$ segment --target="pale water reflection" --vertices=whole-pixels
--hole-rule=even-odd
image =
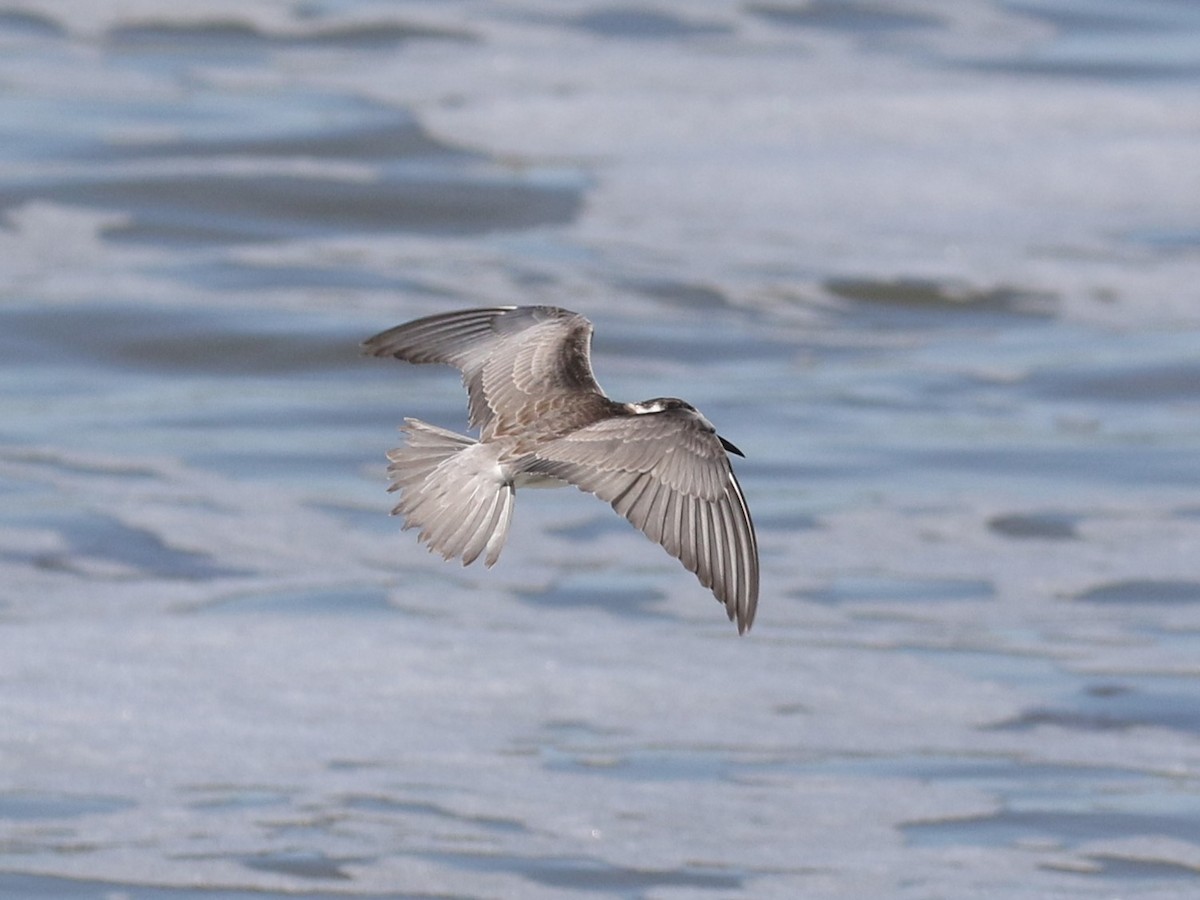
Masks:
[[[0,11],[0,733],[0,896],[18,898],[829,897],[1182,897],[1200,871],[1200,427],[1197,93],[1200,16],[1189,2],[688,3],[300,3],[125,4],[30,0]],[[404,415],[462,430],[466,408],[456,375],[361,358],[361,339],[417,314],[502,303],[559,303],[594,320],[596,376],[613,397],[687,396],[748,456],[735,462],[761,534],[764,590],[754,631],[739,640],[706,590],[602,504],[572,491],[521,494],[503,560],[492,570],[443,564],[388,516],[384,456]]]

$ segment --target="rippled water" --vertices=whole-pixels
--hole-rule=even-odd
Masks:
[[[0,897],[335,897],[1191,897],[1200,871],[1200,104],[1200,9],[1186,0],[732,3],[210,2],[26,0],[0,9]],[[492,571],[442,563],[388,517],[383,456],[403,415],[463,429],[466,403],[456,374],[359,357],[363,337],[417,315],[479,304],[566,304],[596,322],[595,370],[613,397],[686,396],[748,454],[736,464],[761,533],[764,590],[754,631],[741,639],[693,578],[599,503],[570,490],[521,495],[505,557]]]

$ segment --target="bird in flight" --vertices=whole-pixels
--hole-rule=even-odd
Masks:
[[[460,557],[465,566],[484,554],[487,567],[495,564],[507,537],[516,488],[570,485],[601,498],[679,561],[713,592],[743,634],[753,623],[759,590],[759,560],[756,536],[745,497],[731,467],[729,453],[744,455],[689,403],[671,397],[624,404],[607,398],[594,377],[589,356],[593,324],[579,313],[551,306],[509,306],[459,311],[425,317],[384,331],[363,342],[366,354],[411,362],[447,364],[459,368],[468,396],[470,426],[479,429],[478,440],[411,418],[404,419],[405,445],[388,452],[390,488],[400,496],[392,514],[405,517],[404,529],[420,528],[420,540],[447,559]]]

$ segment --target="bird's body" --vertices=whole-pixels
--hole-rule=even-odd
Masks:
[[[364,342],[366,353],[420,363],[444,363],[460,368],[468,394],[470,423],[481,433],[477,440],[413,419],[405,419],[406,445],[388,452],[391,489],[401,494],[393,513],[405,516],[405,528],[420,527],[422,540],[447,559],[461,557],[465,566],[484,554],[488,567],[497,561],[508,531],[516,488],[571,484],[602,499],[677,558],[716,594],[743,633],[754,620],[759,584],[758,549],[748,508],[726,452],[741,452],[718,435],[710,422],[685,401],[665,397],[640,403],[619,403],[607,397],[596,382],[590,363],[591,322],[579,314],[551,306],[478,308],[427,317],[385,331]]]

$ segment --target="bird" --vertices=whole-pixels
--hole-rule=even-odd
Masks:
[[[597,382],[590,360],[593,325],[585,316],[553,305],[476,308],[427,316],[380,332],[362,343],[364,354],[420,364],[445,364],[459,368],[468,397],[468,424],[480,434],[477,439],[412,418],[404,419],[405,445],[388,451],[389,490],[400,496],[391,514],[405,517],[403,529],[420,528],[419,540],[448,560],[460,557],[465,567],[483,554],[487,568],[495,564],[507,539],[517,488],[571,485],[604,501],[684,565],[720,601],[741,635],[749,629],[755,616],[759,591],[759,557],[757,539],[747,501],[731,465],[730,454],[745,455],[687,401],[666,397],[624,404],[610,399]]]

